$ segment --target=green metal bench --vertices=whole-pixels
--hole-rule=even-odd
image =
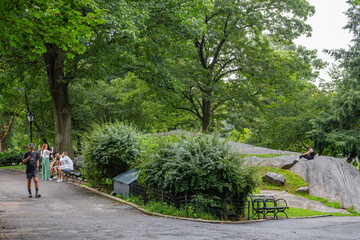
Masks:
[[[84,170],[83,162],[74,162],[73,167],[73,171],[65,173],[66,178],[65,181],[67,181],[69,177],[71,177],[73,182],[77,179],[81,180],[79,184],[81,184],[81,182],[85,181]]]
[[[274,195],[270,194],[251,194],[250,197],[253,215],[257,215],[260,219],[261,214],[264,219],[269,214],[273,214],[274,218],[274,219],[278,219],[278,213],[283,213],[288,219],[288,216],[285,211],[285,210],[289,208],[288,204],[287,204],[286,200],[282,199],[275,199]]]

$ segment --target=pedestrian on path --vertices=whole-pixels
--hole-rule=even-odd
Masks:
[[[38,181],[39,156],[39,152],[34,151],[34,143],[29,143],[28,147],[29,151],[25,152],[25,153],[22,160],[23,164],[27,164],[26,165],[27,186],[30,199],[32,197],[31,188],[31,179],[33,179],[35,186],[35,191],[36,189],[35,197],[37,198],[42,196],[38,193],[39,186]]]
[[[49,147],[47,143],[44,143],[42,146],[41,150],[42,164],[42,180],[50,180],[50,163],[49,159],[51,153],[52,154],[53,151],[52,148],[50,152]]]

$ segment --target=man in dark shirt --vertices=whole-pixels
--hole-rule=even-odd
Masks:
[[[39,184],[38,183],[38,178],[39,158],[39,153],[35,151],[34,150],[34,144],[30,142],[28,146],[29,150],[24,155],[22,160],[23,164],[26,164],[26,167],[27,185],[30,199],[32,197],[31,188],[31,181],[32,177],[35,185],[36,192],[35,197],[37,198],[42,196],[38,193]]]
[[[307,152],[300,155],[299,156],[295,161],[294,159],[294,163],[298,162],[300,160],[298,159],[305,158],[308,160],[310,160],[314,159],[314,158],[316,154],[314,150],[310,146],[306,146]]]

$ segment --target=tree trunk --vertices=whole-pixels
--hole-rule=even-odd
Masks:
[[[11,131],[12,125],[13,127],[14,119],[16,117],[12,116],[11,118],[8,126],[7,127],[6,122],[4,116],[2,119],[4,131],[3,133],[2,128],[0,124],[0,152],[4,152],[5,150],[5,144],[6,140],[9,135]]]
[[[0,139],[0,152],[5,152],[5,139],[4,141],[1,137]]]
[[[72,124],[71,120],[72,118],[71,108],[69,103],[68,88],[68,82],[64,78],[64,71],[65,53],[55,44],[47,44],[47,52],[43,55],[46,66],[50,90],[51,95],[53,104],[53,112],[55,124],[55,142],[58,152],[67,152],[70,158],[74,158],[74,152],[72,144],[72,138],[71,134]]]
[[[202,121],[202,132],[206,132],[208,129],[210,123],[211,107],[211,102],[207,100],[203,100],[202,103],[202,112],[203,116]]]

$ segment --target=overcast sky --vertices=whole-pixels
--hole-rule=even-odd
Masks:
[[[341,29],[347,24],[347,19],[344,13],[349,7],[345,0],[307,0],[310,4],[314,6],[316,10],[316,12],[312,17],[308,19],[307,23],[311,25],[313,29],[312,36],[308,38],[304,37],[301,37],[295,41],[298,44],[306,46],[309,49],[318,49],[318,57],[330,63],[334,62],[332,58],[328,55],[322,52],[324,48],[325,49],[336,49],[343,48],[347,49],[352,37],[347,30]],[[328,81],[330,80],[329,76],[326,74],[327,70],[321,71],[320,77]]]

